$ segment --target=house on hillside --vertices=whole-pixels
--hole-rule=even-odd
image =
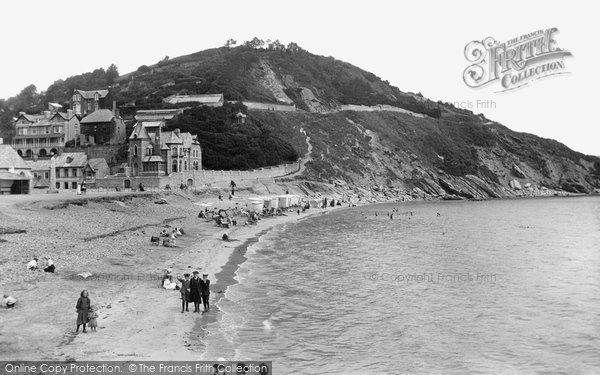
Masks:
[[[201,148],[196,135],[192,135],[188,132],[180,132],[178,128],[172,131],[165,130],[165,121],[137,121],[129,140],[128,165],[133,176],[152,175],[160,176],[178,172],[202,169],[201,159],[202,155]]]
[[[15,126],[16,134],[12,141],[12,145],[19,155],[29,159],[38,156],[42,158],[56,155],[64,149],[66,143],[79,137],[80,131],[80,122],[78,117],[69,109],[67,113],[49,110],[39,114],[27,114],[21,111],[15,122]]]
[[[119,144],[126,141],[125,123],[123,119],[112,111],[107,109],[99,109],[84,117],[81,121],[81,126],[82,144],[90,145],[101,144]]]
[[[223,94],[205,94],[203,95],[173,95],[163,99],[163,102],[173,104],[186,103],[190,103],[194,102],[203,105],[214,107],[219,107],[223,106],[224,102],[224,98]]]
[[[88,91],[75,89],[70,104],[71,108],[77,116],[83,116],[87,115],[101,109],[109,109],[112,103],[108,102],[108,98],[109,90],[106,89],[102,90],[94,90]]]
[[[110,169],[105,159],[103,158],[93,158],[88,160],[88,162],[83,171],[84,173],[84,179],[83,183],[87,186],[94,188],[96,185],[96,179],[100,178],[104,178],[110,174]]]
[[[33,182],[32,184],[34,189],[45,189],[49,188],[51,183],[50,178],[51,159],[41,159],[37,160],[26,160],[27,165],[31,168],[31,172],[33,177]]]
[[[29,194],[32,189],[32,178],[31,169],[14,149],[9,145],[0,143],[0,195],[7,194]]]

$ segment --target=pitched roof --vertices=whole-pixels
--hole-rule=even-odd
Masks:
[[[18,173],[4,172],[0,171],[0,180],[29,180],[31,177]]]
[[[130,139],[134,139],[138,138],[143,139],[148,139],[150,138],[142,122],[137,122],[135,125],[133,130],[129,138]]]
[[[158,110],[138,110],[134,118],[138,121],[148,121],[167,120],[171,119],[183,111],[182,109],[162,109]]]
[[[174,132],[170,131],[171,132],[167,131],[162,133],[162,139],[164,139],[164,144],[179,144],[183,143],[182,139]]]
[[[33,171],[45,171],[50,169],[51,165],[51,160],[49,159],[40,159],[36,161],[30,160],[25,161],[25,162],[32,170]]]
[[[96,171],[101,168],[106,167],[104,168],[108,168],[108,165],[105,159],[103,158],[93,158],[88,160],[88,163],[93,170]]]
[[[143,162],[165,162],[165,160],[161,157],[163,156],[156,155],[152,155],[150,156],[146,156],[143,158]]]
[[[55,158],[55,167],[84,167],[87,163],[87,157],[85,153],[81,152],[76,152],[72,153],[64,153]]]
[[[10,145],[4,144],[0,144],[0,169],[6,169],[10,168],[21,169],[31,169],[19,155]]]
[[[109,92],[110,91],[106,89],[102,90],[95,90],[87,91],[76,89],[75,88],[75,92],[79,93],[83,98],[88,99],[93,99],[96,93],[98,93],[101,99],[107,96]]]
[[[43,114],[36,114],[32,115],[32,114],[21,113],[17,118],[17,120],[22,117],[31,122],[34,123],[47,117]]]
[[[110,122],[115,118],[115,114],[110,110],[106,109],[100,109],[93,112],[82,119],[81,122],[82,124],[87,123],[97,123]]]

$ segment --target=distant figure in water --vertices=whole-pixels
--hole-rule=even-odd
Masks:
[[[442,215],[438,212],[437,215],[438,217]]]
[[[411,210],[410,215],[411,216],[413,216],[413,212]]]
[[[391,214],[390,217],[391,220],[393,220],[393,214]]]
[[[376,211],[375,216],[378,216],[377,212]]]

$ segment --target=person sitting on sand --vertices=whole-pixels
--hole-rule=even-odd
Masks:
[[[163,281],[163,283],[162,287],[167,290],[177,290],[179,289],[178,285],[169,278],[165,278]]]
[[[16,298],[13,297],[6,294],[3,295],[5,301],[4,301],[7,308],[13,308],[15,305],[17,301]]]
[[[228,241],[229,239],[229,237],[227,233],[224,233],[222,236],[222,240],[224,241]]]
[[[37,270],[38,268],[38,259],[35,255],[32,260],[29,263],[28,261],[27,268],[29,270]]]
[[[55,264],[54,266],[53,262],[49,256],[44,257],[46,258],[47,265],[43,270],[45,271],[43,272],[54,273],[55,269]]]

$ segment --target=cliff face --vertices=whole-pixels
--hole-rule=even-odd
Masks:
[[[311,149],[305,172],[298,178],[326,181],[342,186],[355,187],[392,196],[403,194],[418,196],[425,194],[453,199],[478,199],[524,195],[551,195],[560,190],[573,193],[589,193],[600,186],[600,159],[575,152],[557,142],[522,133],[516,133],[501,125],[479,121],[455,122],[443,119],[420,118],[405,114],[385,111],[373,112],[343,111],[329,114],[252,112],[251,117],[271,126],[304,153],[308,151],[304,134],[309,137]]]

